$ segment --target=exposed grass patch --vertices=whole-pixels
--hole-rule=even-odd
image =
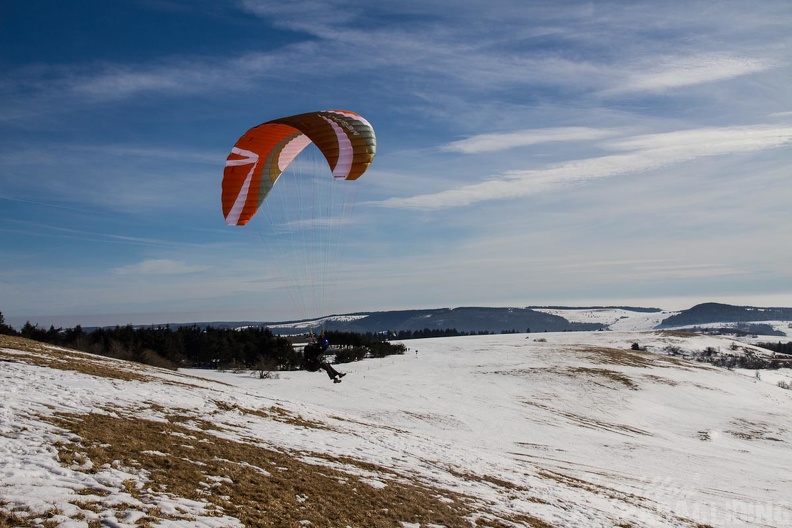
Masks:
[[[552,374],[579,382],[582,376],[586,376],[592,383],[604,386],[609,389],[621,389],[622,387],[637,391],[639,387],[635,381],[627,375],[616,370],[591,367],[561,367],[559,368],[529,368],[515,369],[500,371],[492,371],[493,374],[516,376],[538,376],[545,377],[549,374]]]
[[[0,335],[0,360],[12,362],[19,361],[27,364],[81,373],[99,377],[130,381],[150,382],[155,380],[159,382],[188,387],[199,387],[190,381],[191,378],[169,370],[162,370],[154,367],[63,348],[15,336]],[[154,373],[160,371],[169,378],[157,377]],[[220,385],[228,385],[222,382],[212,381]],[[183,376],[183,381],[172,379]],[[3,350],[5,348],[14,350]]]
[[[512,482],[501,478],[493,477],[489,475],[478,475],[470,472],[453,470],[449,470],[449,473],[462,478],[467,481],[477,481],[489,483],[499,488],[520,492],[530,492],[530,489],[524,486],[521,486]],[[530,497],[524,500],[541,504],[547,504],[547,501],[537,497]]]
[[[680,384],[676,381],[672,380],[659,376],[651,374],[642,376],[645,379],[657,383],[672,386],[676,386]]]
[[[658,355],[643,351],[631,350],[625,350],[607,347],[585,346],[579,346],[572,349],[576,352],[580,354],[593,363],[598,364],[616,365],[633,367],[646,368],[656,366]]]
[[[553,470],[546,469],[539,472],[544,477],[556,481],[572,488],[576,488],[600,495],[612,500],[634,505],[638,507],[646,507],[647,499],[638,495],[621,491],[610,487],[597,484]],[[686,523],[693,528],[713,528],[712,526],[698,523],[693,524],[692,520],[674,515],[670,511],[668,514],[669,519],[678,522]],[[635,526],[633,523],[625,521],[623,522],[614,524],[614,526],[623,526],[628,527]]]
[[[304,418],[300,415],[296,415],[287,410],[275,405],[268,408],[261,408],[257,409],[243,408],[235,404],[230,404],[220,401],[213,401],[220,411],[235,411],[281,422],[301,427],[325,430],[335,430],[325,423]]]
[[[610,381],[627,388],[631,390],[638,390],[638,386],[629,376],[617,371],[608,369],[584,367],[576,367],[567,370],[574,376],[585,375],[595,379],[599,378],[600,379]],[[608,385],[605,385],[609,388],[613,388]]]
[[[696,337],[700,335],[694,332],[681,331],[673,330],[663,330],[655,332],[656,335],[663,336],[671,337],[686,338]]]
[[[622,349],[607,347],[583,345],[571,348],[572,350],[579,353],[586,359],[596,364],[618,365],[630,367],[645,368],[655,367],[666,368],[670,366],[691,369],[707,368],[698,363],[688,360],[654,352],[649,352],[644,350]]]
[[[76,351],[65,349],[18,337],[0,335],[0,347],[14,348],[15,352],[6,351],[0,348],[0,357],[9,361],[18,361],[33,365],[70,371],[74,371],[95,376],[124,380],[149,381],[153,378],[142,369],[137,369],[130,363]]]
[[[158,518],[151,500],[152,494],[166,494],[205,503],[208,512],[235,517],[247,526],[291,527],[308,520],[312,526],[363,526],[375,528],[397,526],[402,522],[458,527],[469,526],[500,528],[523,522],[525,526],[547,527],[542,521],[523,516],[518,519],[497,519],[473,498],[410,480],[388,469],[346,458],[331,458],[319,453],[292,453],[272,450],[252,443],[233,442],[171,421],[166,422],[97,414],[84,415],[60,415],[52,419],[54,423],[81,438],[80,442],[58,444],[60,461],[71,468],[91,473],[104,466],[134,468],[147,479],[144,488],[128,485],[126,491],[142,502],[151,504],[142,521],[153,522]],[[308,458],[321,462],[315,465],[304,461]]]
[[[559,416],[581,427],[598,430],[603,430],[631,437],[639,435],[644,436],[653,436],[647,431],[624,424],[609,422],[586,416],[569,411],[555,408],[535,401],[523,400],[521,403],[542,409],[554,415]]]
[[[785,430],[778,428],[774,431],[771,425],[763,422],[759,422],[742,419],[732,421],[732,425],[736,428],[726,431],[726,432],[737,438],[745,440],[765,440],[779,442],[784,441],[772,434],[784,433]]]
[[[37,526],[25,518],[12,512],[8,512],[0,508],[0,528],[15,528],[20,527],[25,528]],[[7,508],[7,505],[0,503],[0,507]]]

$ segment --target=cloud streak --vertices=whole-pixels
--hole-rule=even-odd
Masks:
[[[281,79],[283,72],[317,78],[348,71],[368,71],[375,76],[384,67],[422,74],[428,86],[440,86],[451,80],[468,90],[502,91],[523,87],[538,89],[561,86],[581,92],[592,89],[609,96],[630,93],[657,93],[759,73],[778,66],[776,59],[735,53],[682,50],[661,55],[640,53],[627,47],[619,58],[594,52],[586,55],[567,56],[551,48],[519,46],[511,53],[503,53],[501,36],[475,28],[439,30],[429,9],[414,23],[395,26],[361,23],[371,17],[386,14],[400,15],[410,10],[395,8],[372,14],[355,2],[332,5],[316,2],[299,2],[292,5],[245,1],[242,8],[277,25],[301,32],[310,37],[269,50],[240,53],[229,56],[172,56],[141,64],[102,62],[72,66],[46,65],[16,71],[0,85],[0,93],[28,101],[30,110],[51,100],[61,103],[69,99],[91,104],[125,100],[148,94],[189,95],[250,90],[266,79]],[[547,20],[546,35],[535,28],[522,37],[528,43],[560,32],[557,19],[538,7],[515,14],[516,20],[538,16]],[[588,38],[588,45],[598,47],[594,29],[585,26],[579,13],[571,19],[582,26],[580,38]],[[617,31],[614,21],[602,19],[595,30],[609,35]],[[5,119],[25,117],[19,108],[8,108]],[[575,33],[566,28],[558,40],[571,39]]]
[[[572,161],[551,166],[543,169],[506,171],[492,179],[431,194],[423,194],[405,198],[393,198],[382,201],[377,205],[390,208],[434,210],[465,206],[488,201],[521,198],[565,186],[603,178],[640,173],[693,160],[697,158],[751,152],[783,146],[792,143],[792,127],[749,126],[745,127],[711,128],[651,134],[606,142],[603,147],[628,152],[624,153]],[[488,137],[484,144],[490,144],[492,138]]]
[[[605,91],[606,94],[611,95],[634,92],[662,92],[674,89],[721,81],[768,70],[778,65],[774,60],[722,54],[700,54],[698,55],[664,58],[653,58],[650,66],[636,68],[623,73],[624,78],[619,85]]]
[[[441,151],[473,154],[495,152],[520,147],[552,142],[585,141],[600,139],[615,135],[616,131],[583,127],[561,127],[545,129],[529,129],[505,133],[483,134],[452,142],[440,147]]]
[[[183,261],[179,261],[167,259],[149,259],[138,263],[115,268],[112,273],[119,275],[178,275],[196,273],[208,270],[211,267],[205,266],[188,265]]]

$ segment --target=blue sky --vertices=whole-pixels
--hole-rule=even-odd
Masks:
[[[430,307],[623,304],[678,309],[709,300],[763,306],[792,306],[792,90],[792,4],[785,0],[760,2],[532,2],[519,0],[366,2],[354,0],[293,1],[41,0],[0,5],[0,308],[8,322],[59,326],[223,320],[285,320],[302,316],[285,285],[289,272],[267,239],[267,224],[256,217],[246,228],[226,227],[220,208],[220,185],[225,158],[239,135],[255,124],[296,113],[337,108],[360,112],[377,130],[378,153],[370,169],[357,183],[355,208],[345,227],[329,313]]]

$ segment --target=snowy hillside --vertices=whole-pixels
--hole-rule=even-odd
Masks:
[[[565,318],[571,323],[591,323],[600,324],[612,331],[648,331],[658,329],[663,321],[682,312],[676,311],[638,311],[612,307],[594,308],[560,308],[533,308],[536,310]],[[770,326],[777,335],[755,338],[753,342],[760,342],[777,341],[781,335],[792,339],[792,321],[784,320],[766,320],[757,318],[755,323]],[[751,323],[750,319],[742,323],[712,321],[714,322],[695,324],[699,328],[736,328],[741,324]],[[691,327],[695,325],[682,325],[679,327]],[[674,328],[674,326],[664,326],[665,329]]]
[[[0,336],[0,526],[133,526],[140,522],[158,526],[463,527],[792,526],[792,391],[777,387],[777,380],[792,382],[791,370],[773,371],[770,375],[729,371],[668,356],[664,350],[745,350],[751,347],[724,338],[667,333],[614,331],[499,335],[407,341],[408,354],[339,366],[349,374],[341,384],[332,384],[323,373],[283,372],[268,380],[247,372],[190,371],[175,373]],[[630,350],[633,342],[648,350]]]
[[[648,331],[654,329],[666,318],[680,312],[672,311],[642,312],[618,308],[604,307],[606,308],[534,308],[535,310],[560,316],[571,322],[582,323],[596,323],[606,326],[609,330],[622,331]]]
[[[738,328],[753,335],[755,329],[769,328],[774,339],[785,336],[792,338],[792,308],[760,308],[733,306],[714,303],[704,303],[682,311],[661,310],[656,308],[616,307],[572,307],[480,308],[468,307],[397,311],[336,315],[318,319],[285,323],[264,323],[275,332],[283,335],[313,331],[319,328],[363,333],[408,330],[414,331],[426,329],[453,329],[464,332],[483,332],[500,333],[527,328],[536,331],[581,331],[602,329],[614,331],[645,331],[674,328]],[[771,320],[768,315],[789,316]]]

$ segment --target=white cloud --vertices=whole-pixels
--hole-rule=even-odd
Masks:
[[[419,77],[432,92],[447,97],[449,82],[459,91],[465,89],[491,93],[514,89],[544,89],[561,86],[566,91],[597,91],[613,95],[637,92],[656,92],[728,79],[769,69],[777,64],[771,59],[724,53],[678,51],[675,55],[638,54],[639,50],[628,49],[615,61],[596,53],[576,53],[567,55],[528,45],[504,48],[502,37],[486,29],[440,27],[426,22],[397,26],[362,23],[361,17],[372,16],[368,7],[347,2],[332,4],[311,1],[280,5],[250,0],[243,3],[243,8],[279,26],[301,31],[314,37],[270,49],[226,56],[172,56],[141,64],[98,63],[76,67],[46,67],[33,71],[16,71],[5,84],[12,94],[30,103],[30,92],[37,94],[36,108],[52,99],[60,106],[69,95],[83,102],[111,101],[132,98],[144,94],[182,95],[249,90],[269,77],[283,83],[306,78],[366,70],[371,78],[387,78],[389,85],[396,70],[406,72],[406,78]],[[536,13],[530,10],[514,16],[532,19]],[[532,43],[538,36],[529,32],[521,37]],[[552,25],[535,31],[560,32]],[[605,24],[606,33],[611,36],[618,31]],[[18,117],[18,110],[8,105],[8,112]],[[467,148],[469,144],[452,144],[452,148]],[[586,46],[594,45],[595,36],[590,36]],[[453,18],[453,14],[435,15]],[[542,16],[550,16],[542,8]]]
[[[659,58],[653,57],[651,65],[628,72],[618,86],[607,91],[607,93],[614,94],[634,92],[660,92],[672,89],[720,81],[767,70],[776,66],[775,62],[767,59],[736,56],[710,53],[683,57]]]
[[[500,151],[518,147],[526,146],[549,142],[582,141],[599,139],[614,135],[614,131],[584,127],[559,127],[544,129],[529,129],[505,133],[483,134],[452,142],[440,147],[444,151],[471,154]]]
[[[378,204],[387,207],[413,209],[440,209],[469,205],[485,201],[526,197],[565,185],[602,178],[648,171],[702,157],[732,154],[736,152],[749,152],[778,147],[792,142],[792,127],[747,126],[743,127],[709,128],[646,135],[607,142],[605,146],[614,149],[630,151],[626,153],[572,161],[555,165],[544,169],[507,171],[489,180],[431,194],[426,194],[403,198],[391,198]]]
[[[182,261],[178,261],[166,259],[149,259],[139,263],[120,267],[113,270],[113,273],[121,275],[171,275],[201,272],[210,268],[207,266],[191,266]]]
[[[307,31],[317,31],[317,27],[328,27],[342,24],[354,19],[355,10],[363,11],[364,7],[353,8],[349,3],[343,3],[311,0],[295,2],[276,2],[257,0],[242,0],[240,5],[246,10],[257,16],[274,19],[275,23],[284,27]]]
[[[606,142],[605,146],[619,150],[640,151],[673,151],[675,156],[685,157],[685,153],[695,157],[722,154],[730,152],[745,152],[781,146],[792,141],[792,127],[759,125],[755,126],[723,127],[712,127],[653,134],[642,135]]]

